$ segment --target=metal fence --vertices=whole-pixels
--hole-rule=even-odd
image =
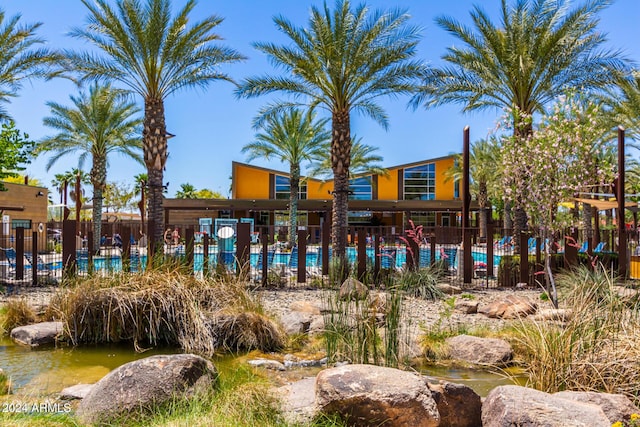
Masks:
[[[289,227],[260,226],[239,222],[225,232],[196,224],[169,224],[162,241],[155,245],[147,239],[139,222],[103,223],[99,249],[93,251],[93,235],[91,222],[82,222],[78,228],[74,220],[48,224],[47,233],[17,228],[7,235],[1,235],[0,279],[5,283],[38,284],[58,281],[65,274],[111,274],[117,272],[136,272],[145,269],[152,258],[178,261],[195,274],[199,276],[224,273],[244,274],[258,286],[299,286],[322,281],[329,273],[333,258],[329,227],[299,227],[294,245],[288,242]],[[522,283],[533,286],[542,279],[543,256],[546,244],[550,245],[552,267],[555,271],[580,263],[588,264],[597,258],[608,266],[618,268],[616,248],[620,243],[614,230],[599,233],[603,240],[585,239],[577,229],[567,230],[554,244],[529,234],[522,234],[515,242],[511,230],[498,229],[490,225],[486,230],[451,227],[414,227],[402,230],[396,227],[350,226],[342,230],[348,243],[345,257],[354,275],[364,281],[371,282],[403,270],[415,270],[428,267],[437,268],[443,281],[489,287],[502,286],[507,287]],[[629,243],[635,245],[634,235],[630,233]]]

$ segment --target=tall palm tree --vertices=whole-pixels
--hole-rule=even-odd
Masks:
[[[488,219],[487,215],[490,204],[490,197],[498,192],[497,184],[500,180],[495,178],[499,171],[500,144],[497,138],[493,137],[488,139],[482,139],[476,142],[471,146],[469,158],[470,192],[474,193],[479,207],[479,234],[481,238],[486,237],[485,232]],[[444,172],[447,180],[453,179],[457,181],[462,181],[462,155],[458,155],[453,167]]]
[[[60,54],[41,46],[45,44],[45,40],[38,37],[36,32],[42,23],[24,24],[20,23],[21,15],[7,17],[4,11],[0,9],[0,104],[9,102],[10,98],[16,96],[24,81],[36,78],[43,78],[47,79],[54,77],[57,73],[52,66],[58,63],[62,58]],[[6,110],[0,105],[0,120],[7,120],[11,117]]]
[[[66,52],[71,70],[80,74],[81,80],[105,80],[117,82],[144,98],[143,148],[148,177],[148,216],[155,226],[148,236],[153,236],[155,242],[162,242],[163,228],[163,173],[167,157],[167,138],[171,135],[166,131],[164,101],[170,95],[182,89],[207,87],[211,82],[218,80],[232,81],[229,76],[220,71],[220,65],[245,59],[234,50],[214,43],[221,38],[212,31],[223,21],[218,16],[210,16],[201,21],[191,23],[189,16],[196,4],[195,0],[187,0],[172,18],[171,0],[115,0],[115,9],[109,0],[81,0],[89,11],[88,24],[85,28],[74,28],[71,33],[73,37],[87,41],[95,45],[100,53],[88,53]]]
[[[387,169],[381,166],[379,162],[383,162],[383,157],[374,153],[379,148],[363,144],[361,138],[352,137],[352,143],[350,163],[350,177],[352,178],[361,175],[375,175],[388,176],[389,173]],[[330,147],[327,146],[327,149],[322,152],[322,157],[319,161],[312,164],[309,175],[315,177],[330,177],[332,173],[331,166],[331,162]]]
[[[571,9],[567,0],[513,0],[513,5],[509,5],[507,0],[502,0],[499,25],[494,23],[478,5],[470,12],[473,27],[468,27],[449,17],[437,17],[437,24],[458,39],[460,44],[449,48],[443,58],[447,65],[429,70],[419,94],[412,99],[413,106],[422,105],[429,107],[450,103],[462,104],[464,112],[488,108],[509,109],[515,138],[525,138],[532,134],[531,115],[544,111],[546,105],[570,88],[578,88],[582,92],[602,89],[612,84],[615,72],[627,68],[619,53],[604,49],[605,35],[596,30],[599,21],[598,14],[609,4],[610,0],[590,0]],[[519,206],[515,211],[515,231],[525,230],[527,226],[527,215]]]
[[[148,177],[146,173],[142,173],[134,176],[135,186],[134,190],[134,194],[140,195],[140,200],[138,203],[138,207],[140,212],[141,218],[141,227],[143,231],[145,228],[145,223],[147,204],[147,199]]]
[[[176,193],[175,198],[182,199],[196,199],[197,197],[196,195],[197,191],[196,189],[192,184],[188,183],[184,183],[180,185],[180,189]]]
[[[299,187],[301,175],[301,162],[317,160],[326,149],[326,144],[331,137],[327,127],[328,119],[315,120],[315,115],[310,112],[305,113],[298,109],[293,109],[274,115],[268,116],[265,121],[257,120],[257,129],[262,130],[254,136],[257,140],[242,147],[242,153],[248,153],[248,161],[261,157],[268,159],[276,159],[289,164],[290,197],[289,210],[289,245],[293,246],[295,242],[297,226]]]
[[[337,0],[333,11],[325,4],[323,10],[313,6],[307,28],[295,26],[281,15],[273,19],[280,30],[291,39],[289,44],[255,43],[255,47],[266,54],[273,62],[284,69],[285,75],[257,77],[245,79],[237,90],[238,96],[251,97],[277,92],[291,95],[290,105],[305,105],[312,108],[319,106],[327,110],[332,119],[331,165],[334,175],[334,194],[332,216],[332,243],[335,255],[343,259],[345,255],[351,142],[350,127],[351,114],[355,111],[369,116],[386,128],[388,124],[388,117],[376,99],[382,96],[394,96],[414,93],[418,79],[424,72],[423,63],[413,60],[419,38],[419,29],[407,25],[409,15],[399,10],[371,13],[364,4],[352,9],[349,0]],[[279,105],[285,105],[277,103],[273,105],[275,111]]]
[[[623,76],[618,79],[618,90],[613,91],[608,100],[615,120],[626,128],[626,135],[640,143],[640,70],[636,70],[629,75]]]
[[[95,84],[90,87],[88,94],[83,92],[78,96],[69,96],[75,106],[69,107],[53,102],[46,103],[51,110],[52,115],[43,119],[44,125],[59,131],[56,135],[43,138],[37,146],[37,152],[54,152],[46,164],[47,171],[62,157],[72,154],[78,154],[78,168],[82,168],[85,161],[90,158],[92,163],[90,177],[93,188],[93,249],[98,251],[101,233],[103,194],[107,178],[108,156],[112,153],[120,153],[142,163],[141,150],[142,145],[139,136],[142,120],[135,115],[140,111],[134,104],[125,100],[121,91],[114,90],[109,86],[100,86]]]

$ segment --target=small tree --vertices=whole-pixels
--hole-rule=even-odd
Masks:
[[[605,150],[607,142],[597,136],[603,135],[597,119],[600,109],[598,105],[575,96],[567,96],[561,98],[554,106],[550,114],[542,117],[539,128],[526,138],[505,138],[502,159],[504,171],[505,190],[508,200],[526,211],[531,221],[539,230],[541,237],[552,244],[555,235],[561,231],[566,225],[558,214],[558,207],[560,203],[571,199],[578,192],[588,186],[593,186],[612,181],[613,174],[611,165],[600,164],[596,167],[598,154]],[[550,266],[550,244],[545,244],[545,287],[553,303],[557,307],[557,293],[553,276]],[[522,123],[532,123],[531,116],[520,117]]]
[[[21,165],[30,163],[29,157],[34,147],[34,142],[29,140],[29,135],[25,133],[21,133],[15,126],[13,120],[3,124],[0,133],[0,180],[4,178],[14,176],[16,172],[26,169]],[[0,183],[0,191],[7,191],[1,181]]]

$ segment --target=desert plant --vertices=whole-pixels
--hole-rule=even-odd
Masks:
[[[11,298],[6,302],[5,311],[1,326],[5,334],[10,332],[13,328],[30,324],[36,322],[37,316],[33,309],[29,304],[25,298]]]
[[[219,350],[260,348],[269,351],[282,347],[284,343],[284,335],[276,324],[264,315],[260,302],[247,292],[244,281],[236,280],[221,281],[213,278],[199,280],[181,271],[179,267],[171,268],[148,269],[140,274],[100,276],[70,279],[52,299],[51,307],[65,323],[67,336],[73,344],[130,341],[139,349],[142,345],[178,345],[186,351],[210,355]]]
[[[437,288],[437,284],[440,277],[436,269],[424,268],[423,269],[415,270],[403,269],[395,279],[398,287],[408,295],[424,299],[436,300],[442,297],[443,293]]]
[[[524,358],[529,385],[541,390],[552,392],[568,389],[581,390],[596,390],[627,395],[637,403],[640,399],[640,374],[635,367],[640,363],[640,354],[637,343],[640,338],[640,322],[637,303],[631,305],[616,293],[616,279],[601,267],[592,272],[584,266],[558,276],[558,286],[565,308],[571,313],[562,325],[552,321],[523,320],[516,330],[515,349]]]

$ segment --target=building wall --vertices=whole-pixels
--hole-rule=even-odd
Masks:
[[[310,199],[330,200],[333,197],[331,193],[334,188],[333,181],[324,182],[310,179],[307,183],[307,198]]]
[[[270,178],[270,174],[267,170],[249,167],[238,163],[233,163],[233,186],[232,198],[237,199],[269,199]]]
[[[448,158],[441,159],[435,162],[436,174],[436,200],[454,200],[454,181],[450,180],[446,181],[446,170],[454,166],[454,158],[450,157]]]
[[[41,187],[10,183],[2,183],[8,191],[0,191],[0,209],[2,212],[2,221],[8,219],[8,226],[3,224],[0,233],[5,234],[11,227],[11,221],[16,220],[31,220],[31,231],[38,231],[39,223],[43,224],[42,232],[46,233],[48,199],[48,191],[46,187]],[[24,210],[19,210],[1,209],[21,206]]]

